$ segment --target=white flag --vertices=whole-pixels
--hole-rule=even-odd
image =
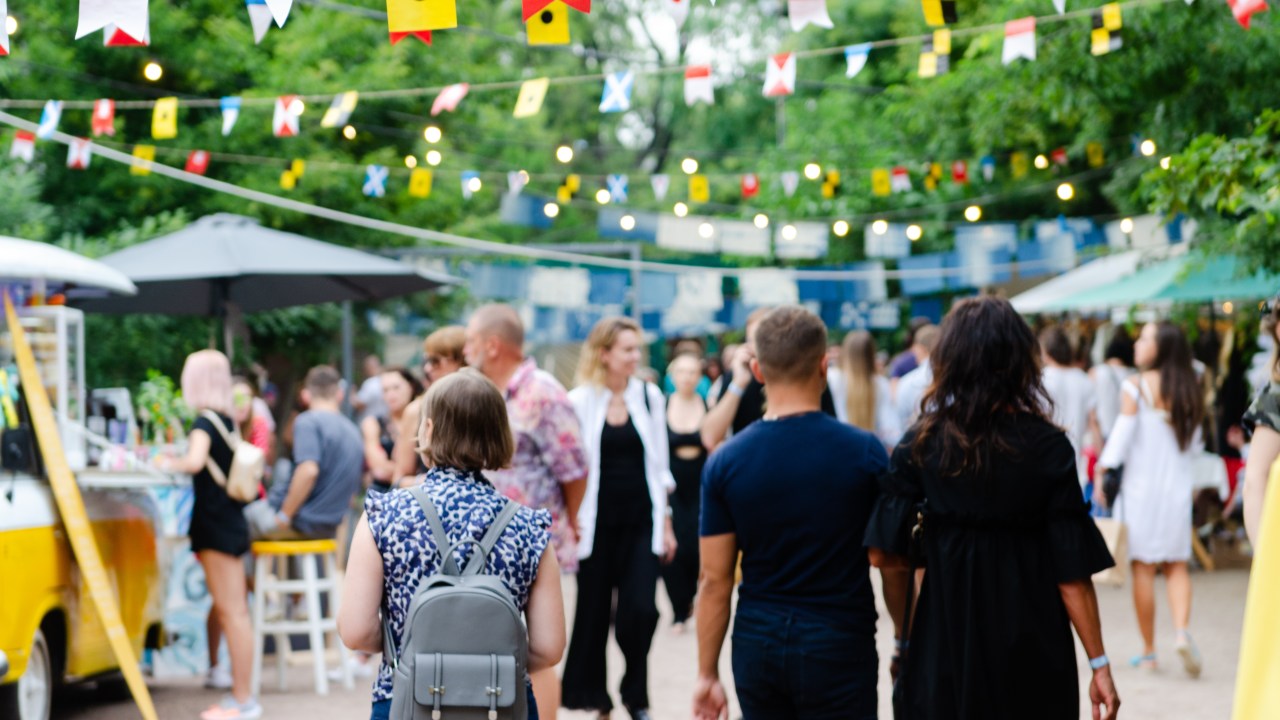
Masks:
[[[35,135],[29,131],[16,130],[9,156],[11,158],[15,158],[20,159],[29,164],[34,161],[35,143]]]
[[[1059,15],[1065,14],[1066,8],[1066,0],[1053,0],[1053,4]]]
[[[79,39],[113,24],[131,37],[140,39],[146,37],[148,21],[148,0],[79,0],[79,18],[75,38]]]
[[[1002,54],[1002,64],[1007,65],[1020,58],[1024,58],[1035,61],[1037,49],[1036,44],[1035,16],[1030,16],[1021,19],[1007,22],[1005,28],[1005,37]]]
[[[528,180],[528,176],[526,172],[520,171],[510,171],[507,173],[508,179],[508,192],[513,195],[519,194],[527,184]]]
[[[273,118],[273,134],[277,137],[290,137],[299,135],[299,114],[297,108],[301,105],[301,101],[295,94],[277,97],[275,104]]]
[[[83,138],[74,138],[68,148],[67,166],[72,169],[76,169],[83,170],[88,168],[90,164],[92,156],[92,144],[90,140]]]
[[[799,173],[795,171],[782,172],[780,176],[782,186],[787,197],[792,197],[798,188],[799,180]]]
[[[766,72],[763,93],[764,97],[779,97],[793,94],[796,81],[796,57],[794,53],[783,53],[770,57],[766,62]]]
[[[49,139],[58,128],[62,112],[63,105],[62,101],[54,100],[48,100],[44,106],[37,130],[36,131],[36,136],[41,139]]]
[[[283,27],[290,12],[293,0],[265,0],[278,27]]]
[[[271,11],[264,0],[247,0],[246,4],[250,19],[255,45],[260,43],[270,28],[272,21]]]
[[[230,96],[221,98],[220,103],[220,108],[222,112],[222,136],[228,136],[236,124],[241,106],[241,97]]]
[[[845,52],[847,63],[846,78],[852,78],[859,74],[865,67],[868,60],[871,47],[870,43],[864,43],[862,44],[846,47]]]
[[[675,20],[678,28],[682,28],[689,14],[691,0],[664,0],[668,14]]]
[[[669,174],[656,174],[651,176],[651,185],[656,201],[663,201],[669,189],[670,181]]]
[[[830,29],[835,26],[829,15],[826,4],[826,0],[788,0],[788,13],[793,31],[799,31],[810,24],[820,27]]]

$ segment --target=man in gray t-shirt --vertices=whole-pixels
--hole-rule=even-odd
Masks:
[[[357,426],[341,413],[340,375],[331,366],[319,366],[308,372],[303,393],[310,408],[295,419],[293,431],[293,457],[295,466],[292,476],[271,486],[266,503],[254,503],[259,508],[251,511],[251,525],[259,536],[266,539],[333,538],[350,505],[351,499],[359,489],[363,471],[363,442]],[[256,517],[271,512],[274,518]]]

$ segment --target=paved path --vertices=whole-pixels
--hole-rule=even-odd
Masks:
[[[1194,602],[1192,629],[1205,658],[1204,676],[1192,682],[1182,674],[1172,650],[1172,631],[1162,583],[1159,587],[1157,648],[1165,667],[1154,673],[1129,668],[1123,661],[1141,650],[1128,589],[1098,588],[1105,639],[1110,656],[1118,662],[1114,675],[1123,702],[1121,716],[1125,720],[1222,720],[1229,719],[1247,579],[1246,571],[1233,570],[1193,574]],[[690,717],[690,697],[696,667],[694,634],[672,635],[669,626],[670,612],[663,602],[663,618],[650,660],[652,708],[656,720],[684,720]],[[290,693],[275,692],[274,663],[266,663],[263,703],[269,718],[300,718],[311,720],[368,718],[368,690],[361,685],[351,692],[338,688],[327,698],[312,695],[308,665],[290,669]],[[196,718],[199,711],[216,701],[218,693],[202,689],[196,680],[152,681],[152,691],[162,720]],[[88,689],[66,689],[53,717],[63,720],[133,720],[139,717],[129,702],[111,701]],[[887,617],[882,608],[879,638],[882,658],[888,658],[891,639]],[[621,673],[621,656],[611,643],[609,669],[615,690]],[[890,720],[887,671],[880,689],[881,718]],[[587,720],[591,714],[561,712],[563,720]],[[1082,699],[1089,675],[1081,655]],[[723,659],[725,678],[729,679],[727,650]],[[1082,718],[1090,717],[1087,705],[1082,708]],[[619,710],[614,718],[626,716]]]

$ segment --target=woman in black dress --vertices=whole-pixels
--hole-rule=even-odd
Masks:
[[[911,550],[925,570],[913,618],[908,626],[894,699],[897,720],[1025,718],[1075,720],[1080,716],[1075,652],[1070,627],[1074,624],[1094,671],[1088,694],[1095,707],[1106,706],[1101,717],[1114,719],[1119,703],[1103,646],[1092,574],[1114,564],[1082,500],[1075,467],[1075,454],[1064,433],[1048,421],[1050,402],[1041,383],[1035,336],[1007,301],[990,296],[960,301],[946,318],[933,356],[934,380],[923,401],[925,412],[895,451],[865,538],[873,565],[906,568]],[[907,597],[907,574],[886,575],[886,597]],[[902,628],[902,606],[892,607],[896,627]]]
[[[698,530],[700,506],[701,474],[707,458],[707,451],[702,442],[700,430],[707,411],[705,401],[695,392],[702,374],[701,361],[695,354],[681,354],[671,362],[668,371],[676,390],[668,399],[667,412],[668,441],[670,453],[670,469],[677,488],[669,497],[677,546],[675,557],[662,571],[662,579],[674,611],[673,631],[678,634],[684,632],[685,623],[689,620],[697,587],[699,573]]]

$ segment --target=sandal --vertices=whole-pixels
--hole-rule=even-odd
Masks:
[[[1177,642],[1177,651],[1182,661],[1184,669],[1191,678],[1198,678],[1202,670],[1202,657],[1197,647],[1188,633],[1183,632],[1179,634]]]
[[[1135,656],[1129,660],[1130,667],[1140,668],[1152,671],[1157,670],[1157,661],[1155,653]]]

